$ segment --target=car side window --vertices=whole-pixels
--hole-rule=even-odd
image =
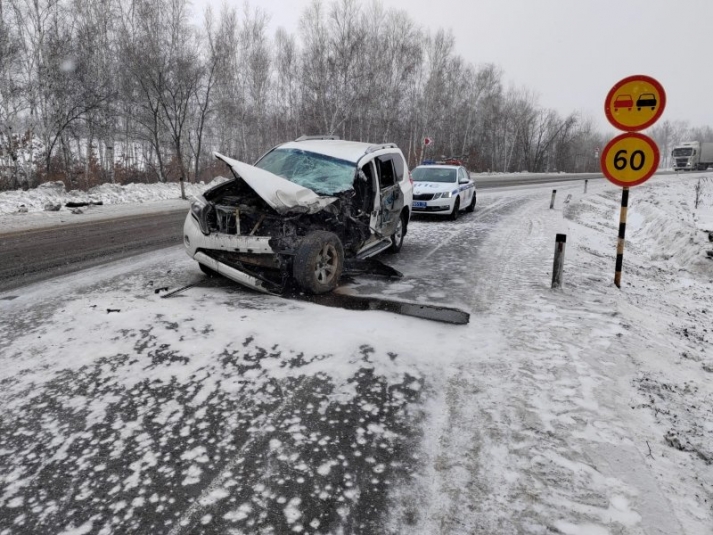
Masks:
[[[364,175],[364,180],[360,177],[355,180],[354,184],[358,199],[356,204],[360,211],[364,213],[369,213],[373,209],[374,197],[374,188],[373,169],[372,162],[367,162],[361,169]]]
[[[405,163],[403,158],[399,154],[395,154],[390,157],[392,161],[396,175],[396,181],[399,182],[403,181],[405,172]]]
[[[379,178],[380,188],[383,189],[396,185],[396,175],[393,164],[392,157],[388,156],[379,156],[374,160],[377,166]]]

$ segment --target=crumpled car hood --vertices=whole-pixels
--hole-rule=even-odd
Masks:
[[[321,196],[309,189],[289,181],[268,171],[256,167],[227,157],[215,152],[215,157],[223,161],[271,207],[281,215],[292,213],[304,213],[315,214],[336,201],[337,197]]]

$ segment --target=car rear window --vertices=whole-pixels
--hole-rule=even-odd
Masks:
[[[447,168],[425,167],[418,167],[413,170],[412,175],[413,180],[417,182],[441,182],[443,183],[456,182],[456,178],[457,174],[456,169]]]
[[[254,165],[257,167],[263,169],[322,195],[331,195],[352,189],[356,168],[354,163],[320,154],[297,149],[275,149],[267,154]]]

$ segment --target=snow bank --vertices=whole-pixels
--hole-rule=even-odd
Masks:
[[[0,214],[8,214],[20,212],[20,208],[24,206],[28,212],[42,212],[48,204],[61,205],[63,211],[66,203],[71,201],[78,202],[100,202],[106,205],[150,203],[163,200],[176,199],[181,197],[180,183],[132,184],[123,185],[113,184],[105,184],[92,188],[88,191],[73,190],[67,191],[63,182],[47,182],[35,188],[27,191],[17,190],[0,193]],[[188,198],[201,193],[207,189],[228,179],[219,176],[208,184],[201,183],[197,184],[185,183],[185,191]]]
[[[707,243],[713,250],[713,244],[709,243],[708,231],[713,232],[713,181],[702,178],[702,193],[698,209],[695,208],[695,181],[688,182],[688,189],[676,180],[662,181],[649,188],[634,191],[637,195],[630,209],[630,217],[633,221],[630,238],[635,245],[639,254],[654,267],[671,271],[688,270],[699,273],[709,273],[712,262],[708,260],[706,253]]]

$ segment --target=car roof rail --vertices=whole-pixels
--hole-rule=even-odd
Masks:
[[[368,154],[379,150],[391,148],[397,148],[397,145],[394,143],[386,143],[382,144],[377,144],[369,146],[364,154]]]
[[[295,142],[310,140],[340,140],[339,136],[329,135],[303,135],[296,139],[295,138]]]

